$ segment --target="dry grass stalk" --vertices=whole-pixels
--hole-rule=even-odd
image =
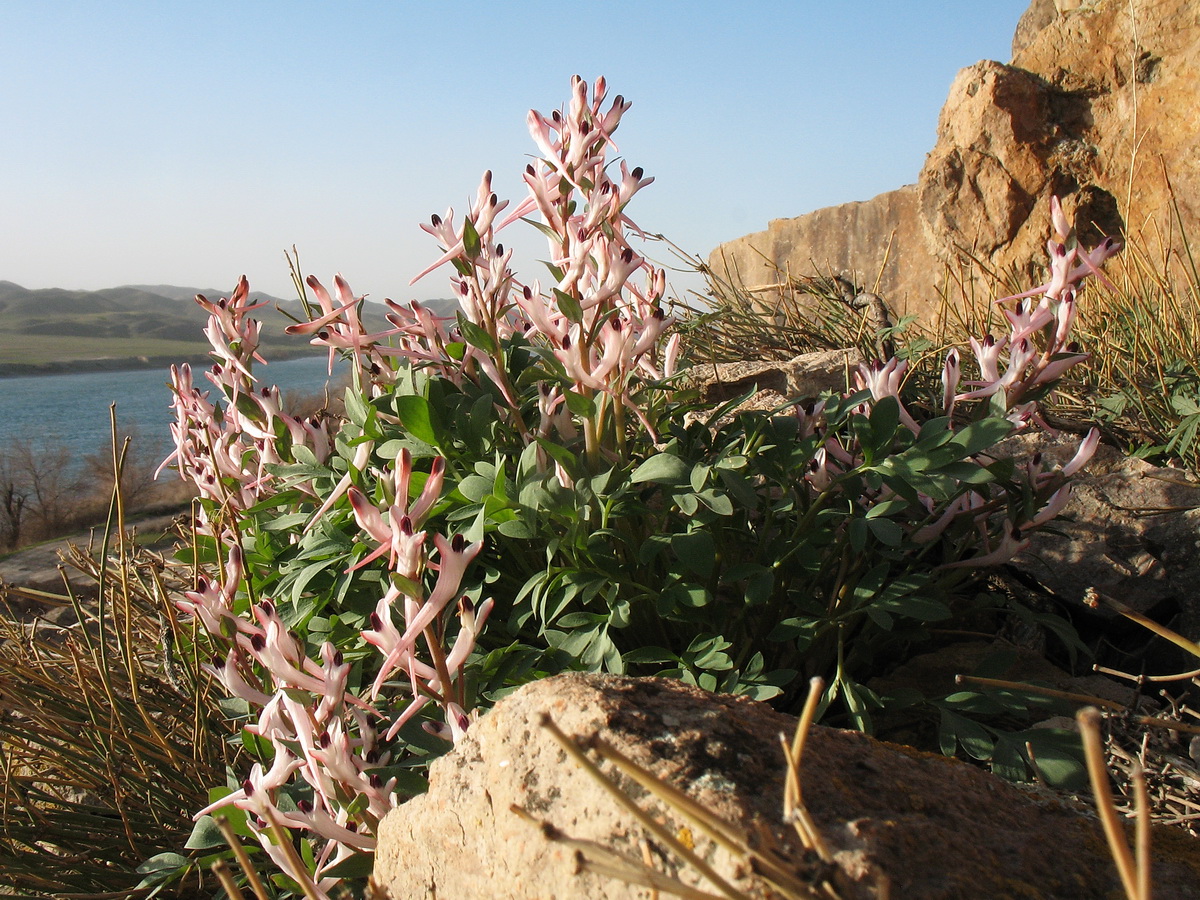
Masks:
[[[1140,766],[1135,769],[1137,830],[1135,840],[1136,850],[1132,852],[1126,838],[1110,785],[1103,739],[1100,730],[1101,713],[1092,706],[1079,712],[1076,717],[1082,734],[1089,776],[1096,805],[1110,850],[1128,900],[1150,900],[1150,814],[1145,782]]]
[[[30,896],[134,896],[141,877],[133,870],[148,857],[181,848],[191,830],[190,811],[207,803],[206,785],[220,784],[233,751],[214,695],[195,657],[198,647],[179,629],[165,595],[173,575],[162,559],[138,549],[124,528],[120,490],[114,490],[109,523],[97,548],[72,547],[63,566],[64,593],[9,592],[0,608],[0,685],[5,701],[0,720],[0,884]],[[47,621],[17,603],[57,606],[54,618],[73,613],[75,622]],[[207,896],[212,892],[191,882],[176,895]],[[191,646],[191,654],[168,659],[177,646]],[[113,458],[118,474],[125,458],[120,452]]]

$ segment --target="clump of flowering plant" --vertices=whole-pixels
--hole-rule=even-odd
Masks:
[[[365,870],[380,818],[419,781],[436,741],[461,739],[478,710],[529,679],[570,668],[671,675],[711,689],[747,693],[789,707],[809,674],[828,678],[824,709],[839,700],[848,721],[867,729],[880,700],[862,684],[930,638],[926,626],[961,613],[960,588],[978,567],[1007,561],[1065,501],[1068,478],[1095,448],[1093,436],[1061,470],[996,458],[990,448],[1015,429],[1037,424],[1036,396],[1083,356],[1068,346],[1075,288],[1108,254],[1053,250],[1053,276],[1037,303],[1010,311],[1011,335],[972,342],[981,375],[965,392],[957,349],[946,358],[941,415],[919,419],[904,401],[905,362],[890,360],[861,368],[853,391],[794,403],[772,413],[702,408],[677,375],[682,339],[664,305],[665,275],[643,256],[628,204],[653,179],[609,155],[628,102],[576,77],[566,109],[528,118],[541,157],[524,170],[528,195],[509,211],[486,175],[461,221],[451,209],[421,227],[439,243],[439,255],[419,278],[447,265],[458,312],[441,318],[419,303],[388,303],[390,329],[373,335],[362,326],[360,299],[338,275],[331,292],[310,276],[315,316],[288,329],[351,363],[344,418],[296,419],[281,411],[278,392],[255,378],[257,331],[244,278],[229,300],[207,301],[215,364],[202,391],[186,366],[173,370],[176,451],[168,461],[201,491],[195,563],[206,572],[177,603],[205,628],[213,657],[211,673],[226,687],[257,765],[201,813],[232,810],[297,889],[324,896],[339,878]],[[544,279],[520,279],[499,233],[520,221],[540,229],[549,244]]]

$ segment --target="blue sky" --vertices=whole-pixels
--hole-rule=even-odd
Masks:
[[[934,141],[938,113],[956,71],[983,58],[1009,60],[1012,32],[1028,0],[910,0],[906,2],[615,2],[576,4],[557,2],[57,2],[5,0],[0,31],[0,117],[6,137],[0,156],[0,278],[31,287],[99,288],[130,283],[168,283],[227,289],[245,272],[256,289],[291,297],[282,248],[298,245],[305,269],[326,281],[341,270],[357,292],[403,300],[447,295],[444,276],[437,272],[411,288],[408,280],[438,253],[417,223],[450,205],[463,210],[484,169],[494,169],[499,195],[516,198],[531,143],[524,118],[531,106],[547,112],[566,102],[570,75],[599,76],[634,103],[617,136],[623,156],[657,178],[629,207],[635,221],[702,256],[719,243],[822,206],[863,199],[913,181]]]

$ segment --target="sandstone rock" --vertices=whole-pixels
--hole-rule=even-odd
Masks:
[[[793,400],[811,400],[826,391],[840,392],[847,390],[853,372],[863,360],[861,353],[852,348],[803,354],[787,361],[743,361],[713,364],[697,364],[688,372],[693,382],[700,390],[706,403],[721,403],[736,398],[756,386],[761,394],[767,394],[770,400],[778,399],[777,405]]]
[[[1076,477],[1071,500],[1052,530],[1035,534],[1029,549],[1014,560],[1013,565],[1057,595],[1072,602],[1080,602],[1088,588],[1094,588],[1142,612],[1174,606],[1180,615],[1172,626],[1194,640],[1200,639],[1200,485],[1183,470],[1155,467],[1142,460],[1126,457],[1113,448],[1102,445],[1084,472]],[[1020,459],[1039,451],[1051,458],[1063,462],[1073,454],[1079,439],[1075,436],[1022,435],[1005,443]]]
[[[637,763],[676,786],[717,815],[782,848],[800,875],[817,871],[781,818],[784,765],[777,734],[793,732],[795,721],[747,699],[713,695],[669,680],[568,674],[526,686],[479,720],[453,752],[433,764],[430,791],[389,814],[382,825],[374,878],[397,900],[432,898],[511,900],[531,898],[649,898],[650,892],[579,869],[574,847],[548,840],[543,832],[509,810],[513,803],[576,839],[595,841],[637,860],[642,859],[642,827],[572,761],[537,723],[545,712],[568,734],[599,735]],[[966,764],[879,742],[861,734],[818,727],[811,732],[801,776],[806,805],[834,855],[839,893],[846,900],[873,897],[883,876],[896,898],[1106,898],[1120,896],[1119,883],[1094,816],[1050,795],[1028,793]],[[693,824],[618,775],[626,790],[747,896],[770,896],[747,865],[712,842]],[[1155,897],[1192,897],[1197,876],[1196,845],[1180,832],[1156,831]],[[714,892],[651,840],[648,850],[658,869]]]
[[[821,209],[796,218],[771,220],[766,231],[751,234],[722,244],[711,253],[708,264],[715,274],[735,285],[751,289],[797,278],[849,270],[859,282],[873,284],[877,273],[881,275],[881,292],[900,316],[934,307],[936,299],[931,274],[941,269],[939,259],[929,251],[919,217],[918,192],[916,185],[908,185],[865,201]]]
[[[709,266],[719,277],[747,286],[849,267],[871,282],[880,274],[880,291],[897,312],[935,316],[940,292],[968,253],[994,270],[1023,272],[1043,263],[1050,195],[1059,194],[1087,244],[1106,234],[1130,234],[1149,248],[1153,257],[1181,248],[1180,230],[1194,237],[1200,230],[1200,117],[1195,100],[1200,77],[1200,8],[1190,0],[1034,0],[1016,28],[1012,65],[984,61],[961,71],[953,83],[939,119],[938,137],[917,182],[867,201],[819,210],[797,218],[772,221],[767,230],[723,244],[711,253]],[[1178,204],[1179,223],[1173,219],[1172,196]]]

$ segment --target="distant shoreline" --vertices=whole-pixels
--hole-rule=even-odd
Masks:
[[[112,357],[92,359],[62,360],[38,364],[0,363],[0,379],[103,372],[136,371],[159,368],[166,369],[173,365],[189,364],[206,366],[214,362],[207,352],[198,352],[194,354],[163,356]],[[310,348],[281,348],[268,346],[263,348],[271,361],[284,361],[321,355],[311,352]]]

